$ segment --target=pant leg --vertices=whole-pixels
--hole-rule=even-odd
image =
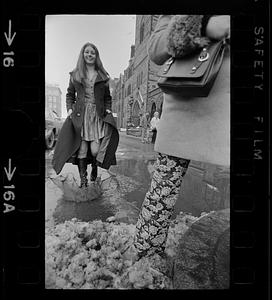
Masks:
[[[157,132],[156,128],[155,130],[152,131],[152,138],[151,142],[154,143],[155,143]]]
[[[168,230],[176,201],[179,195],[182,180],[187,170],[190,161],[185,159],[179,158],[172,156],[164,155],[159,153],[157,160],[154,166],[155,168],[149,191],[147,193],[143,202],[136,226],[136,231],[134,245],[140,256],[147,255],[154,253],[160,253],[164,252],[167,238]]]

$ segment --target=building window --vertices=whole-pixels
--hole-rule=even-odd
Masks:
[[[142,72],[138,74],[137,77],[137,87],[140,87],[141,84],[143,84],[143,71],[140,71]]]
[[[137,87],[141,87],[140,86],[143,82],[143,71],[141,71],[137,76]]]
[[[129,79],[132,75],[132,68],[129,68],[128,73],[128,77]]]
[[[131,84],[129,84],[127,90],[127,95],[128,97],[131,93]]]
[[[144,37],[144,23],[142,23],[140,27],[140,43],[143,41]]]

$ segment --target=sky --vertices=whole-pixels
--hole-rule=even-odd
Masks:
[[[66,117],[66,108],[65,104],[66,92],[69,81],[69,72],[73,70],[76,65],[80,50],[86,42],[90,42],[96,45],[99,51],[100,57],[104,66],[111,78],[118,78],[128,66],[131,45],[135,44],[135,33],[136,15],[46,15],[45,34],[45,75],[46,83],[53,84],[58,84],[62,92],[62,117]]]

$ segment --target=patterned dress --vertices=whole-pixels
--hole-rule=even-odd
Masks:
[[[86,141],[94,141],[98,142],[99,140],[100,139],[104,137],[105,131],[105,124],[101,118],[97,115],[94,94],[94,85],[96,77],[96,75],[91,79],[93,80],[86,79],[84,80],[85,86],[85,105],[84,118],[83,125],[81,133],[82,139]]]

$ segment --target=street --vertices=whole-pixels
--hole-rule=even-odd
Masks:
[[[61,235],[67,221],[76,222],[74,218],[89,224],[95,220],[100,220],[109,226],[131,226],[136,223],[146,193],[150,185],[153,169],[153,165],[157,155],[154,151],[154,144],[141,144],[141,139],[131,136],[127,136],[125,132],[120,132],[120,140],[116,155],[117,161],[117,166],[111,166],[108,171],[99,168],[97,182],[91,185],[84,191],[78,188],[79,178],[77,166],[66,163],[61,173],[57,177],[52,168],[51,163],[53,151],[46,153],[46,230],[55,230],[57,223],[64,227],[60,227]],[[183,182],[180,194],[175,206],[172,217],[173,221],[181,211],[185,213],[188,219],[196,220],[195,216],[200,217],[189,229],[189,233],[181,240],[176,260],[182,265],[185,256],[191,268],[188,272],[177,268],[173,270],[175,284],[181,288],[191,288],[192,284],[209,289],[211,283],[208,279],[210,273],[220,274],[214,279],[214,283],[221,288],[228,286],[229,242],[229,209],[223,209],[229,206],[229,176],[228,170],[218,166],[192,161]],[[49,254],[64,257],[69,255],[65,252],[61,252],[63,248],[58,248]],[[200,277],[191,276],[199,262],[202,267]],[[58,234],[53,237],[47,234],[48,239],[55,241],[60,238]],[[203,244],[208,250],[203,252]],[[69,262],[65,269],[71,268]],[[178,236],[174,236],[174,241],[178,240]],[[55,249],[49,244],[48,249]],[[105,268],[111,268],[109,263]],[[67,242],[74,243],[74,239]],[[193,215],[188,217],[188,213]],[[90,166],[88,171],[90,175]],[[189,223],[185,222],[183,226]]]
[[[113,217],[121,221],[132,223],[136,222],[140,207],[150,183],[152,167],[156,154],[153,150],[154,144],[142,144],[139,138],[131,136],[127,136],[125,132],[120,132],[120,139],[118,149],[116,155],[117,161],[117,165],[111,167],[108,171],[100,168],[98,170],[98,183],[89,186],[87,193],[84,197],[78,188],[79,180],[80,182],[77,166],[67,163],[64,167],[61,173],[57,176],[52,168],[51,162],[53,154],[53,150],[46,152],[46,219],[47,225],[53,225],[73,218],[77,218],[83,221],[90,221],[96,219],[100,219],[104,221],[109,217]],[[89,165],[88,172],[90,174],[91,167]]]
[[[109,170],[98,168],[98,178],[97,183],[89,186],[87,192],[82,192],[78,187],[80,181],[77,166],[68,163],[64,165],[62,172],[57,176],[53,170],[51,164],[53,151],[46,151],[46,224],[49,225],[60,223],[73,218],[77,218],[83,221],[90,221],[96,219],[100,219],[103,221],[110,217],[123,222],[132,223],[136,222],[142,202],[150,185],[153,169],[153,165],[157,155],[152,144],[142,144],[140,138],[126,135],[126,132],[120,132],[120,139],[118,148],[116,154],[117,162],[117,166],[111,166]],[[187,172],[182,184],[181,192],[174,209],[173,217],[181,211],[197,216],[204,212],[229,208],[229,170],[220,166],[191,161]],[[91,166],[87,169],[90,175]]]

